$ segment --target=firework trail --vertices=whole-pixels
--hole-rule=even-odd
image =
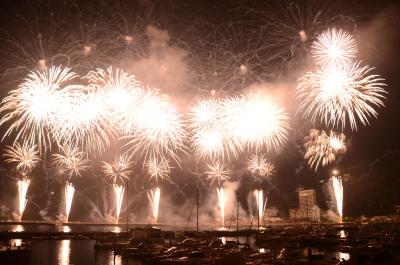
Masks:
[[[190,65],[193,69],[190,83],[196,85],[192,88],[203,91],[208,91],[212,88],[218,89],[218,92],[237,93],[252,84],[265,81],[264,77],[268,71],[265,71],[266,64],[264,58],[257,53],[265,41],[260,37],[256,31],[248,31],[243,29],[247,26],[239,21],[230,24],[224,23],[219,24],[206,21],[195,21],[193,25],[184,27],[189,31],[183,33],[188,44],[190,52],[188,56]]]
[[[70,145],[62,146],[61,145],[60,149],[62,153],[58,154],[53,154],[53,165],[61,169],[65,172],[67,178],[65,182],[64,196],[65,196],[65,207],[66,222],[68,219],[75,189],[71,181],[73,176],[80,176],[82,171],[86,170],[88,167],[89,160],[86,159],[86,154],[78,149],[77,147]]]
[[[329,135],[324,131],[320,131],[316,129],[311,129],[309,135],[305,137],[304,146],[306,150],[304,157],[308,161],[308,165],[316,171],[321,164],[322,167],[331,163],[336,160],[337,155],[343,154],[347,151],[346,144],[346,139],[344,133],[338,133],[331,131]]]
[[[121,209],[124,192],[124,187],[123,185],[126,180],[129,180],[129,175],[133,174],[130,169],[133,163],[130,159],[127,154],[123,154],[117,156],[113,162],[114,163],[110,163],[103,161],[102,164],[101,169],[104,175],[108,178],[112,180],[113,184],[113,188],[115,197],[116,217],[117,224],[119,219]]]
[[[124,186],[120,185],[116,183],[114,183],[113,186],[115,196],[116,212],[116,223],[118,223],[121,210],[122,203],[123,199],[124,191]]]
[[[268,161],[264,154],[259,155],[257,154],[253,154],[249,159],[247,169],[253,174],[264,177],[268,177],[274,175],[275,173],[275,167],[272,163],[268,162]]]
[[[225,222],[225,203],[226,199],[225,195],[225,191],[223,187],[217,187],[218,204],[220,212],[221,222],[222,227],[224,228]]]
[[[152,212],[152,219],[154,224],[157,224],[158,220],[159,210],[160,194],[161,192],[159,187],[157,187],[152,190],[148,192],[148,197],[151,204]]]
[[[263,224],[264,218],[264,214],[267,201],[267,199],[265,196],[265,203],[264,201],[264,197],[263,190],[259,189],[254,190],[254,192],[256,200],[257,208],[257,212],[258,224],[262,226]]]
[[[27,178],[29,174],[39,161],[38,153],[36,145],[31,145],[27,142],[25,142],[21,145],[18,141],[14,146],[8,146],[5,150],[5,154],[3,155],[6,159],[5,160],[7,163],[16,164],[16,168],[20,175],[20,179],[17,180],[18,192],[18,206],[20,221],[21,219],[27,203],[26,195],[31,181]]]
[[[51,141],[51,137],[50,133],[54,116],[62,104],[63,99],[65,95],[64,91],[71,89],[74,86],[69,84],[77,75],[72,72],[69,68],[56,67],[52,67],[43,71],[32,71],[25,79],[23,83],[19,85],[17,89],[12,90],[7,97],[2,100],[0,111],[3,115],[0,121],[0,125],[9,124],[9,126],[2,139],[14,132],[17,132],[15,141],[22,138],[30,144],[37,144],[40,152],[46,150]]]
[[[332,179],[332,183],[334,191],[336,204],[337,210],[340,217],[340,222],[342,222],[343,212],[343,187],[342,180],[340,176],[333,176]]]
[[[19,210],[20,222],[22,218],[22,216],[24,211],[28,200],[27,201],[26,197],[30,183],[30,180],[26,178],[21,179],[23,180],[17,180],[19,199]]]
[[[75,193],[75,189],[72,183],[68,182],[65,184],[64,191],[65,209],[65,221],[68,222],[70,211],[74,194]]]
[[[161,180],[168,179],[170,171],[170,167],[168,161],[163,158],[150,158],[150,160],[145,164],[147,168],[150,179],[154,179],[157,184]],[[152,211],[152,217],[154,224],[157,224],[159,212],[159,208],[160,196],[161,191],[159,187],[157,187],[147,193],[151,205]]]
[[[230,179],[229,175],[231,172],[231,170],[226,169],[226,166],[218,161],[217,161],[212,164],[208,166],[209,171],[204,173],[208,174],[207,175],[207,179],[210,180],[210,186],[215,182],[217,182],[217,188],[218,206],[220,213],[221,223],[222,227],[224,227],[225,217],[225,203],[226,199],[225,195],[225,191],[223,186],[223,182]]]

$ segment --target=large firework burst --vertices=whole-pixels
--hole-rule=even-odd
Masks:
[[[4,157],[6,158],[5,162],[16,164],[16,169],[24,176],[28,175],[31,171],[36,165],[39,161],[38,153],[36,145],[31,145],[27,142],[24,142],[22,145],[17,141],[14,146],[6,146]]]
[[[371,116],[377,117],[378,114],[374,107],[380,107],[384,105],[382,100],[386,91],[382,88],[385,86],[384,79],[378,75],[370,74],[374,68],[367,66],[361,66],[360,61],[355,63],[343,65],[331,65],[327,67],[317,68],[312,72],[306,73],[299,81],[296,92],[300,103],[299,111],[303,113],[303,117],[310,118],[314,122],[318,119],[327,126],[338,127],[340,124],[343,130],[348,120],[352,129],[357,129],[357,122],[359,121],[364,125],[370,124],[368,120]]]
[[[114,121],[118,123],[119,120],[125,118],[128,113],[130,104],[134,104],[134,101],[138,99],[143,93],[143,88],[141,83],[133,76],[118,68],[114,69],[111,66],[106,69],[101,69],[99,68],[94,71],[89,72],[85,77],[88,81],[90,90],[100,92],[104,99],[104,106],[110,114]],[[124,126],[120,124],[119,129]]]
[[[130,117],[134,119],[132,131],[127,132],[125,138],[129,140],[126,144],[127,148],[134,153],[140,153],[145,159],[149,158],[160,157],[163,159],[167,156],[172,158],[179,163],[179,159],[177,152],[185,149],[184,142],[186,138],[186,132],[184,128],[184,123],[182,115],[178,111],[166,95],[160,94],[155,91],[144,94],[138,105],[133,106]]]
[[[31,144],[37,144],[40,152],[45,150],[51,141],[50,132],[54,116],[57,112],[65,95],[64,91],[68,90],[73,86],[68,83],[77,76],[69,68],[57,67],[54,66],[42,71],[32,71],[18,87],[10,92],[8,96],[3,99],[0,111],[3,115],[0,121],[0,125],[11,122],[4,136],[5,137],[9,135],[13,132],[17,132],[15,139],[23,138]]]
[[[225,125],[235,142],[244,148],[259,150],[265,148],[268,150],[276,150],[285,143],[287,139],[288,122],[288,116],[281,108],[259,93],[251,93],[251,92],[241,98],[232,98],[225,100],[223,104],[224,112],[224,119]]]
[[[198,99],[190,110],[188,122],[192,137],[191,140],[195,153],[200,158],[207,158],[214,159],[228,157],[228,158],[232,155],[236,157],[240,146],[235,145],[229,138],[229,134],[224,122],[222,114],[223,114],[222,103],[220,99],[212,98]]]

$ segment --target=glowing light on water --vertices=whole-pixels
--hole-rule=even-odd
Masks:
[[[340,217],[340,222],[342,222],[343,212],[343,187],[342,180],[340,176],[333,176],[332,178],[332,182],[335,198],[336,202],[336,206],[338,213]]]
[[[68,182],[67,182],[65,186],[64,192],[65,200],[65,210],[66,222],[68,222],[70,211],[72,203],[75,190],[75,189],[72,183]]]
[[[17,183],[18,187],[18,191],[19,197],[18,196],[19,204],[19,209],[20,221],[22,218],[22,216],[25,209],[27,203],[27,199],[26,198],[28,189],[30,184],[30,180],[26,178],[23,179],[18,181]]]
[[[63,226],[62,232],[67,233],[71,232],[71,228],[68,226]]]
[[[71,244],[71,240],[62,240],[60,243],[59,249],[58,252],[58,264],[61,265],[70,265]]]
[[[0,121],[0,125],[11,123],[4,135],[5,137],[16,131],[18,132],[15,140],[23,139],[29,143],[36,143],[41,151],[45,150],[50,142],[50,136],[49,132],[52,126],[53,115],[56,114],[65,94],[65,91],[70,89],[69,82],[78,76],[72,72],[70,68],[54,67],[55,66],[39,71],[32,71],[18,87],[10,92],[2,101],[0,111],[2,114]]]
[[[160,193],[160,189],[161,188],[157,187],[156,188],[148,192],[148,197],[151,205],[152,211],[152,216],[153,224],[157,224],[159,212]]]
[[[227,240],[226,237],[221,237],[221,241],[223,245],[225,245]]]
[[[336,258],[340,261],[344,261],[342,260],[346,261],[350,260],[350,255],[349,253],[341,252],[340,251],[336,253]]]
[[[112,232],[116,233],[120,233],[121,232],[121,228],[118,226],[117,226],[113,228]]]
[[[17,225],[12,227],[12,232],[21,232],[25,231],[24,227],[21,225]],[[21,246],[23,241],[22,239],[12,239],[10,242],[11,245],[17,246]]]
[[[115,183],[113,185],[115,197],[116,211],[116,223],[118,223],[121,209],[123,199],[124,191],[124,187],[123,185],[119,185]]]
[[[224,227],[225,221],[225,200],[226,200],[225,196],[225,192],[223,187],[220,187],[218,188],[217,189],[218,203],[222,227]]]
[[[256,200],[258,215],[258,220],[260,225],[263,225],[264,215],[266,203],[267,201],[265,197],[265,203],[264,200],[263,190],[259,189],[256,189],[254,192],[254,193]]]

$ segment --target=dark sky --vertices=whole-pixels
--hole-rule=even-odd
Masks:
[[[301,150],[302,138],[311,125],[302,123],[297,116],[292,115],[293,121],[289,143],[282,152],[273,157],[279,174],[262,185],[269,191],[270,206],[277,206],[284,214],[290,207],[296,207],[296,187],[317,188],[320,207],[327,209],[326,181],[332,168],[337,167],[344,174],[348,174],[345,184],[345,215],[352,216],[386,214],[391,212],[394,205],[400,205],[400,142],[399,133],[400,129],[399,108],[400,95],[398,89],[400,82],[400,4],[395,1],[329,1],[281,1],[279,6],[276,1],[162,1],[158,2],[144,1],[22,1],[2,0],[0,6],[0,51],[0,70],[4,73],[0,85],[0,93],[2,97],[19,82],[27,72],[35,67],[38,59],[64,49],[71,53],[71,61],[59,56],[53,61],[63,63],[68,61],[72,67],[79,67],[82,71],[132,56],[128,51],[120,51],[104,37],[105,32],[119,36],[152,24],[169,32],[171,46],[184,50],[190,70],[187,76],[196,75],[194,83],[202,86],[200,77],[193,73],[202,69],[200,64],[215,47],[215,43],[229,43],[232,54],[239,53],[244,58],[248,51],[242,52],[242,42],[243,36],[251,36],[262,45],[265,32],[260,31],[272,10],[278,13],[295,3],[300,6],[308,5],[323,10],[320,27],[330,24],[328,17],[324,18],[325,13],[338,18],[332,19],[332,24],[351,28],[359,42],[359,58],[365,63],[376,67],[375,71],[385,78],[388,92],[385,107],[378,110],[378,119],[370,118],[370,126],[359,126],[357,131],[344,130],[350,142],[349,150],[333,164],[315,172],[309,170],[302,158]],[[259,54],[266,57],[257,66],[257,71],[272,73],[263,76],[262,80],[273,83],[284,83],[286,91],[293,91],[297,73],[302,71],[302,47],[297,46],[293,56],[288,46],[270,46],[288,57],[272,60],[271,50]],[[57,206],[49,205],[51,191],[57,192],[57,185],[45,178],[49,169],[42,167],[35,171],[37,183],[32,185],[36,207],[27,210],[27,215],[38,218],[38,209],[45,208],[56,212]],[[174,181],[179,185],[165,184],[174,195],[172,200],[179,201],[181,196],[192,199],[196,178],[192,173],[193,163],[189,162],[188,168],[174,170]],[[88,57],[76,60],[72,38],[81,44],[96,43],[97,51],[103,46],[112,47],[100,55],[105,57]],[[5,204],[9,203],[8,194],[12,187],[10,166],[1,177],[0,200]],[[101,178],[93,177],[79,181],[81,186],[94,201],[101,201],[97,197],[100,192],[91,186]],[[240,169],[244,164],[243,159],[235,164],[236,179],[242,181],[240,190],[244,194],[248,192],[249,187]],[[215,25],[231,37],[221,40],[209,31],[208,23]],[[185,88],[168,88],[171,95],[183,92],[187,95],[195,95],[195,89]],[[236,61],[229,56],[220,60],[228,64]],[[288,25],[293,25],[292,20],[283,18]],[[248,85],[257,78],[242,81]],[[265,38],[266,44],[277,40]],[[38,42],[38,36],[42,36],[44,43]],[[139,192],[143,181],[138,181]],[[122,57],[113,57],[108,54],[117,54]],[[350,22],[340,16],[352,18]],[[146,198],[142,196],[138,202],[143,202]],[[217,46],[222,50],[226,46]],[[321,28],[313,28],[316,32]],[[131,52],[139,52],[139,48]],[[207,193],[207,185],[203,190]],[[274,29],[279,28],[278,22]]]

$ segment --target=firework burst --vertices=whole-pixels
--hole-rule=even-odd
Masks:
[[[198,99],[191,109],[189,115],[188,124],[192,135],[191,140],[195,153],[200,158],[207,158],[214,159],[228,157],[231,155],[237,157],[238,151],[238,146],[233,143],[229,138],[222,115],[223,112],[221,100],[212,98]]]
[[[378,75],[369,73],[374,69],[368,66],[361,66],[360,61],[355,63],[344,65],[332,65],[328,67],[316,68],[314,72],[308,72],[300,79],[296,90],[297,96],[300,101],[300,106],[299,111],[302,112],[304,118],[311,118],[313,123],[318,119],[327,126],[338,127],[340,124],[343,130],[348,120],[352,130],[357,129],[357,122],[359,121],[364,125],[370,124],[368,120],[371,116],[376,117],[378,114],[374,107],[380,107],[384,105],[382,100],[386,91],[382,88],[386,85],[382,82],[385,80]]]
[[[123,154],[116,156],[113,162],[111,163],[103,161],[101,167],[101,169],[104,175],[110,179],[112,179],[113,183],[115,183],[118,181],[123,183],[125,180],[129,180],[129,175],[133,173],[132,172],[130,168],[132,167],[133,163],[127,154]]]
[[[260,176],[267,177],[271,176],[276,173],[275,172],[275,167],[272,163],[268,162],[268,161],[264,154],[259,155],[255,154],[253,154],[248,161],[248,165],[247,167],[249,171],[253,174],[256,174]]]
[[[65,173],[67,174],[70,180],[73,176],[80,176],[82,171],[87,170],[89,161],[86,157],[85,152],[80,151],[78,147],[70,145],[60,147],[62,153],[57,154],[53,154],[53,165],[60,168],[63,168]]]
[[[41,71],[32,71],[25,79],[23,83],[19,85],[17,89],[11,91],[8,96],[3,99],[0,111],[3,115],[0,121],[0,125],[11,122],[3,138],[9,135],[13,132],[18,132],[15,138],[15,141],[22,138],[31,144],[37,144],[40,152],[45,150],[51,141],[50,134],[54,114],[56,114],[65,94],[64,91],[71,89],[74,86],[67,84],[77,77],[69,68],[55,67],[51,67]]]
[[[5,161],[8,163],[16,164],[16,169],[20,172],[22,176],[27,176],[32,170],[40,160],[38,156],[38,153],[36,145],[31,145],[27,142],[24,142],[22,145],[17,141],[14,146],[8,146],[5,150],[4,156],[6,159]]]
[[[138,152],[146,158],[162,157],[169,156],[179,163],[179,159],[177,152],[185,149],[184,142],[186,138],[186,132],[184,128],[184,123],[182,115],[178,111],[167,96],[158,94],[156,89],[145,94],[140,100],[140,104],[134,106],[129,116],[135,120],[133,121],[134,128],[128,132],[124,138],[128,140],[126,147],[134,153]]]
[[[217,182],[219,188],[220,186],[221,188],[221,184],[225,181],[230,179],[229,175],[231,172],[231,170],[227,169],[226,170],[226,165],[221,163],[218,161],[217,161],[212,164],[208,165],[208,170],[210,171],[205,172],[207,175],[207,179],[210,180],[210,185],[211,185],[215,182]]]
[[[161,180],[168,179],[169,176],[168,176],[171,170],[168,160],[166,160],[163,158],[150,158],[146,164],[147,169],[150,179],[150,180],[154,178],[157,183],[159,179]]]
[[[129,116],[130,105],[135,103],[135,101],[140,99],[144,92],[142,85],[136,78],[135,76],[131,75],[120,69],[114,69],[109,67],[105,70],[100,68],[95,71],[89,72],[85,77],[88,81],[90,90],[100,92],[104,100],[104,106],[110,115],[114,122],[118,125],[118,129],[122,130],[132,127],[127,124],[123,124],[122,122],[126,121]]]
[[[314,59],[316,63],[323,66],[331,64],[345,65],[352,62],[355,58],[357,50],[356,42],[352,35],[340,29],[333,28],[325,31],[318,35],[311,48],[311,54]]]
[[[304,147],[306,148],[306,152],[304,156],[305,159],[308,160],[308,165],[316,171],[320,165],[325,166],[331,163],[335,160],[337,156],[346,152],[346,139],[344,133],[338,133],[331,131],[329,136],[325,131],[320,131],[315,129],[311,129],[309,134],[305,139]]]
[[[264,96],[258,93],[250,93],[240,98],[234,98],[226,99],[223,104],[225,125],[232,137],[233,141],[244,148],[259,150],[265,148],[268,150],[276,150],[285,143],[287,139],[288,122],[288,115],[280,108],[275,104],[274,104]]]
[[[81,87],[83,90],[75,91],[69,91],[68,95],[63,100],[54,116],[52,130],[52,134],[57,143],[64,145],[72,145],[81,146],[89,152],[93,152],[97,154],[101,153],[109,146],[110,142],[116,135],[116,131],[107,110],[104,106],[104,97],[100,92],[92,91],[87,91],[87,87]]]

